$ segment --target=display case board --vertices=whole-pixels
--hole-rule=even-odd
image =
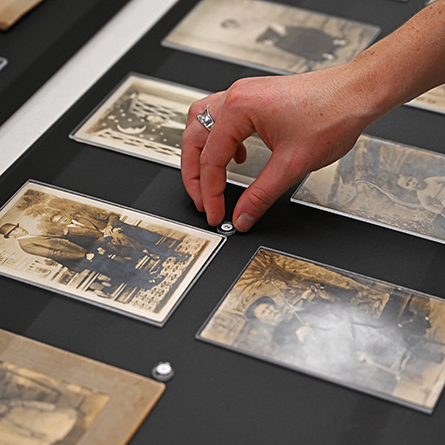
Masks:
[[[444,246],[437,242],[291,202],[295,186],[283,195],[249,233],[231,235],[164,326],[160,328],[6,277],[0,277],[0,328],[148,377],[156,362],[165,360],[170,362],[175,372],[163,396],[131,441],[131,445],[201,444],[232,445],[283,443],[322,444],[442,444],[445,418],[445,399],[440,398],[433,413],[427,414],[283,367],[197,340],[195,336],[259,247],[263,246],[384,282],[390,283],[441,299],[445,298],[445,277],[443,273]],[[68,136],[131,71],[206,91],[223,90],[238,78],[267,74],[255,69],[163,47],[160,43],[197,2],[193,0],[181,0],[46,133],[1,177],[0,200],[1,206],[27,181],[31,179],[203,229],[209,230],[204,215],[198,212],[184,189],[179,169],[124,154],[81,143]],[[403,105],[366,129],[369,135],[445,154],[445,115]],[[423,0],[397,1],[342,0],[331,2],[320,0],[287,0],[282,3],[380,26],[382,38],[423,7]],[[243,187],[228,183],[225,195],[228,221]]]
[[[0,72],[0,125],[9,117],[113,16],[130,0],[79,0],[75,1],[63,0],[47,0],[38,4],[21,17],[8,29],[0,32],[0,58],[6,58],[9,63]]]

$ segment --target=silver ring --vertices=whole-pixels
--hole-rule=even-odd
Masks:
[[[206,108],[202,113],[197,114],[197,118],[202,125],[209,131],[211,130],[211,129],[215,123],[210,114],[208,110],[209,106],[208,104]]]

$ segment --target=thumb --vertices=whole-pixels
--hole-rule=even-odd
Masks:
[[[235,207],[233,215],[233,223],[236,229],[241,232],[245,232],[249,230],[284,192],[300,179],[295,177],[295,172],[291,175],[289,169],[289,164],[274,152],[263,170],[257,178],[245,191],[239,199]]]

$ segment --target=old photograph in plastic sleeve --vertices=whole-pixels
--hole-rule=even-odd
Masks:
[[[32,181],[28,181],[4,207],[0,212],[0,273],[7,276],[106,308],[144,321],[162,326],[193,283],[226,240],[224,236],[75,193]]]
[[[445,156],[442,154],[362,134],[352,150],[340,160],[324,168],[309,174],[292,196],[292,201],[397,230],[445,244]]]
[[[445,378],[445,301],[407,289],[267,248],[261,246],[197,335],[199,339],[242,353],[305,373],[428,413],[432,412],[442,391]]]
[[[128,76],[80,126],[73,131],[70,137],[77,141],[117,151],[180,169],[181,149],[182,145],[181,138],[186,125],[188,110],[192,103],[210,94],[196,89],[133,73]],[[227,182],[246,187],[254,181],[269,160],[271,152],[258,135],[253,135],[244,142],[247,152],[247,160],[239,165],[232,160],[227,167]]]
[[[313,71],[347,62],[370,45],[380,31],[379,27],[300,8],[267,1],[247,0],[201,0],[161,42],[165,46],[280,74],[289,74]]]

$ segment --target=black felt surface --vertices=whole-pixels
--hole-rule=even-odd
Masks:
[[[272,208],[250,233],[231,237],[162,329],[0,276],[0,327],[67,350],[147,376],[156,362],[170,360],[177,373],[159,402],[131,441],[131,445],[210,444],[339,444],[442,444],[445,418],[445,402],[441,400],[432,416],[306,375],[196,340],[196,333],[259,246],[266,246],[444,298],[445,280],[442,261],[445,257],[444,245],[289,202],[291,189]],[[68,139],[68,135],[128,72],[132,71],[211,91],[222,90],[241,77],[266,73],[161,47],[160,41],[196,1],[180,1],[162,20],[22,157],[1,178],[0,203],[4,202],[28,179],[35,179],[207,229],[204,217],[198,213],[184,190],[178,170],[114,152],[80,144]],[[368,129],[369,134],[445,153],[445,116],[404,106],[392,112]],[[285,3],[379,25],[383,37],[421,8],[423,2],[412,0],[406,3],[385,0],[289,1]],[[226,195],[228,218],[242,189],[228,184]]]
[[[10,116],[41,86],[129,0],[45,0],[21,18],[9,29],[0,33],[0,56],[8,59],[8,64],[0,73],[0,125]]]

